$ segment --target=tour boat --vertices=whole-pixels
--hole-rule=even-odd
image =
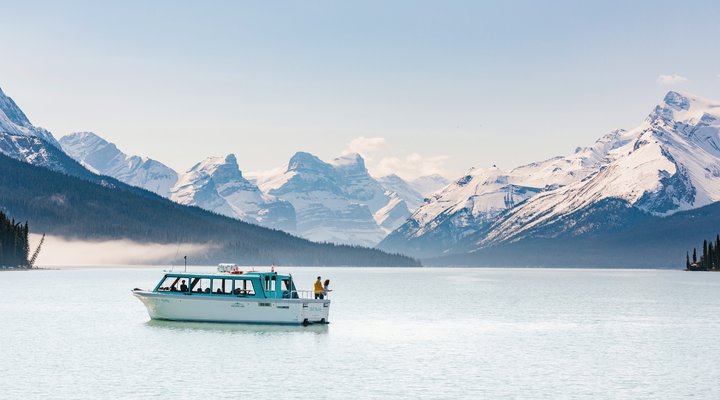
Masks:
[[[152,290],[133,289],[132,293],[144,303],[151,319],[178,321],[236,323],[299,324],[307,325],[317,323],[324,324],[328,323],[330,299],[313,299],[313,291],[297,291],[291,275],[281,275],[276,272],[242,272],[237,266],[224,264],[218,269],[219,273],[204,274],[188,273],[167,273]]]

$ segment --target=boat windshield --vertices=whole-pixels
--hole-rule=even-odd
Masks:
[[[158,288],[158,291],[180,291],[180,283],[181,279],[182,278],[178,277],[167,276],[163,281]]]

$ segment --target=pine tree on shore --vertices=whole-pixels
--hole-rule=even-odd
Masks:
[[[686,269],[690,269],[690,261],[689,252],[686,252]]]
[[[707,240],[704,240],[703,245],[703,254],[701,258],[701,263],[703,271],[708,269],[707,265],[708,255],[708,251]]]
[[[707,265],[705,269],[710,270],[714,269],[714,265],[715,251],[712,241],[708,243],[708,250]]]
[[[29,264],[28,260],[29,250],[29,229],[27,224],[17,223],[13,220],[8,219],[4,213],[0,212],[0,267],[27,267]]]
[[[693,264],[697,264],[697,255],[696,248],[694,248],[693,251],[692,260]]]

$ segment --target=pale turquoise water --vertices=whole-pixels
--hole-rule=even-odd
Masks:
[[[143,305],[129,294],[133,287],[150,287],[159,279],[161,268],[141,269],[89,269],[0,273],[0,399],[55,398],[63,399],[140,398],[216,399],[225,398],[510,398],[547,399],[570,398],[692,398],[720,399],[720,274],[669,271],[469,269],[291,269],[295,279],[309,287],[317,274],[332,279],[331,326],[303,328],[149,322]]]

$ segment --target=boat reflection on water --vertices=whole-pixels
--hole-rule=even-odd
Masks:
[[[187,322],[160,320],[151,320],[145,322],[145,325],[152,328],[182,331],[210,331],[230,333],[235,332],[242,334],[267,334],[290,333],[301,333],[324,334],[328,333],[329,326],[327,324],[315,325],[304,327],[300,325],[284,325],[262,324],[239,324],[223,323],[201,322]]]

